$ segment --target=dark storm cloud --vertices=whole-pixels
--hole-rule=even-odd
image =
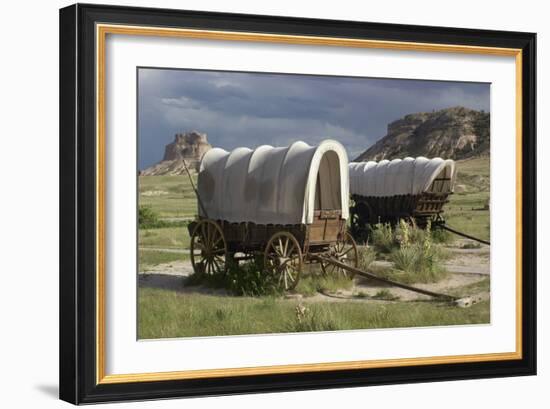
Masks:
[[[271,74],[152,69],[140,69],[138,82],[139,92],[139,165],[141,170],[162,159],[165,145],[172,141],[174,133],[195,130],[207,133],[211,144],[228,150],[240,146],[254,147],[264,144],[283,146],[299,139],[314,144],[326,138],[336,139],[343,143],[351,159],[364,150],[386,133],[387,124],[409,113],[436,110],[458,105],[476,109],[489,110],[489,84],[433,81]]]

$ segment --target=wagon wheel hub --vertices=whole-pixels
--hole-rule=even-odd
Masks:
[[[282,266],[291,260],[290,258],[286,257],[279,257],[277,258],[278,264],[278,266]]]
[[[330,247],[329,253],[331,257],[346,265],[356,268],[358,267],[358,252],[356,244],[352,236],[347,231],[340,240]],[[321,263],[321,269],[325,275],[336,275],[347,278],[353,279],[354,274],[345,269],[329,263]]]

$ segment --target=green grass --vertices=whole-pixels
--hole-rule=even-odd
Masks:
[[[308,275],[301,278],[294,291],[305,296],[312,296],[316,294],[320,291],[334,292],[341,290],[351,289],[353,285],[353,281],[346,277],[342,277],[338,275]]]
[[[225,275],[211,275],[195,273],[188,277],[186,284],[188,286],[196,286],[201,285],[210,288],[225,288],[232,294],[238,296],[280,296],[284,292],[279,288],[275,279],[264,272],[262,267],[253,262],[242,263],[238,266],[232,265]],[[351,289],[353,285],[353,281],[348,278],[336,274],[326,275],[322,274],[316,269],[304,269],[297,285],[291,293],[300,294],[306,297],[314,296],[320,291],[334,292],[344,289]]]
[[[484,209],[490,197],[490,161],[488,157],[457,161],[457,176],[456,185],[465,185],[466,192],[456,192],[449,197],[449,202],[444,208],[445,210],[444,215],[448,225],[458,230],[482,239],[488,240],[490,237],[490,217],[488,209]]]
[[[187,227],[185,226],[178,227],[173,227],[149,229],[139,229],[139,246],[142,247],[164,248],[185,249],[189,248],[190,239]]]
[[[190,238],[187,226],[183,225],[181,219],[190,220],[194,218],[197,212],[197,201],[187,176],[183,175],[180,176],[139,176],[139,205],[149,207],[158,216],[160,221],[167,226],[158,228],[139,229],[139,247],[147,250],[140,250],[139,255],[140,270],[149,266],[181,260],[189,260],[188,254],[150,250],[154,249],[179,249],[183,250],[189,248]]]
[[[469,308],[458,308],[442,303],[418,302],[384,304],[357,302],[312,303],[304,302],[300,304],[292,301],[269,297],[254,298],[250,297],[223,297],[198,294],[179,293],[175,291],[147,288],[140,288],[138,300],[139,339],[205,336],[320,331],[448,325],[489,323],[489,302],[481,302]],[[302,306],[306,308],[305,312],[300,312]]]
[[[196,272],[187,278],[186,283],[187,286],[196,286],[200,285],[210,288],[223,288],[229,291],[229,293],[238,296],[277,296],[282,294],[282,289],[278,286],[276,277],[265,273],[261,264],[255,261],[250,261],[239,264],[235,263],[231,263],[225,273],[219,274],[210,274],[202,272]]]
[[[197,202],[195,194],[192,189],[189,179],[187,175],[182,175],[178,176],[139,176],[139,204],[149,206],[163,218],[176,218],[193,219],[197,212]],[[196,186],[196,176],[194,176],[194,181]]]
[[[155,266],[160,264],[169,263],[176,261],[184,261],[189,259],[189,255],[184,253],[169,252],[156,250],[149,250],[139,249],[139,268],[141,272],[143,269],[148,267]]]
[[[400,297],[393,294],[387,289],[384,289],[377,291],[377,293],[372,297],[373,299],[390,301],[394,301],[399,299]]]

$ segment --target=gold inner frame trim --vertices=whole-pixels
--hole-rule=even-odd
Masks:
[[[258,33],[137,26],[107,24],[96,24],[96,31],[96,171],[96,190],[97,194],[96,257],[97,266],[96,277],[96,384],[108,384],[170,380],[199,379],[219,377],[243,376],[357,369],[398,367],[420,365],[517,360],[522,358],[522,155],[522,49],[392,41],[310,36],[300,36]],[[330,362],[307,364],[264,366],[144,373],[120,374],[105,375],[105,194],[105,44],[107,34],[143,36],[154,36],[178,38],[289,44],[346,47],[409,51],[477,54],[515,57],[516,73],[516,252],[516,350],[512,352],[374,360],[360,361]]]

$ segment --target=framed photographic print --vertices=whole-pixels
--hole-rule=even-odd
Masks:
[[[111,401],[342,387],[536,374],[535,34],[526,33],[92,5],[74,5],[60,10],[60,352],[60,398],[76,404]]]

